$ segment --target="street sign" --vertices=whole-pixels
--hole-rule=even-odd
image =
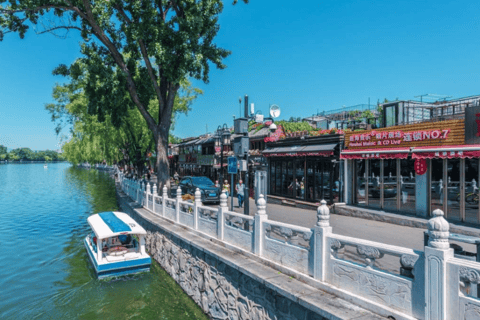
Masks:
[[[238,161],[236,157],[229,157],[228,160],[228,174],[237,174],[237,163]]]

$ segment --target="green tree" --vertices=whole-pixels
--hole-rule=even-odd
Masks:
[[[54,103],[47,104],[46,108],[52,116],[52,121],[56,123],[55,131],[59,135],[66,126],[71,126],[70,133],[71,137],[63,147],[66,159],[75,164],[87,161],[91,163],[96,163],[106,161],[110,164],[114,162],[122,162],[134,165],[141,174],[144,170],[145,158],[147,153],[153,151],[155,146],[154,138],[144,119],[136,108],[129,108],[122,117],[119,125],[115,126],[112,121],[112,116],[107,114],[102,122],[98,121],[98,115],[88,114],[88,98],[85,93],[85,89],[89,80],[88,70],[81,60],[76,62],[79,69],[76,77],[70,77],[70,82],[62,85],[56,85],[53,90]],[[173,109],[172,126],[175,121],[175,115],[182,113],[187,114],[193,101],[202,91],[192,87],[188,81],[182,81],[181,95],[177,95]],[[152,100],[148,107],[151,114],[156,115],[157,100]]]
[[[3,146],[5,145],[0,145],[0,154],[5,154],[9,151],[7,151],[7,147]]]
[[[218,18],[223,9],[223,0],[122,1],[118,0],[31,0],[27,1],[11,0],[0,5],[0,41],[6,33],[17,32],[22,39],[32,24],[38,27],[45,26],[38,33],[56,33],[64,31],[79,30],[83,39],[81,47],[89,72],[89,81],[85,91],[88,98],[88,113],[97,114],[100,121],[105,120],[105,115],[110,114],[113,125],[119,125],[129,106],[133,105],[139,110],[154,138],[157,152],[157,174],[161,184],[168,183],[169,162],[167,156],[168,141],[174,103],[181,81],[187,77],[200,79],[207,83],[211,63],[221,70],[226,67],[222,62],[231,52],[217,46],[213,41],[219,30]],[[76,67],[61,66],[56,73],[77,75]],[[154,98],[158,101],[156,117],[149,109],[148,105]],[[129,99],[124,98],[128,91]]]

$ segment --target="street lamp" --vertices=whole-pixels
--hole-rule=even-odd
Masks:
[[[224,126],[218,126],[216,134],[215,143],[216,147],[220,147],[221,149],[221,155],[220,176],[220,182],[221,192],[223,189],[223,160],[223,156],[224,146],[230,144],[230,139],[231,135],[230,130],[226,124],[222,125]]]
[[[234,142],[234,148],[235,154],[239,157],[244,157],[246,165],[244,191],[246,202],[245,200],[244,214],[249,216],[249,150],[250,144],[248,128],[248,124],[249,120],[271,121],[271,124],[269,126],[269,131],[274,132],[277,128],[274,122],[274,118],[278,117],[280,113],[279,107],[274,104],[271,108],[270,113],[272,117],[261,117],[257,118],[253,112],[249,114],[248,107],[248,97],[246,94],[244,98],[245,106],[245,114],[244,118],[239,118],[234,120],[235,134],[243,134],[243,137],[237,137]],[[272,109],[274,106],[276,107],[275,112],[277,113],[272,113]]]

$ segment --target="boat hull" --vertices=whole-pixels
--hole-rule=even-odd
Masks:
[[[110,277],[113,277],[150,271],[151,261],[151,257],[143,258],[133,259],[125,261],[109,262],[98,264],[95,254],[92,250],[88,243],[87,238],[84,238],[84,244],[86,249],[90,260],[95,270],[96,274],[99,279]]]

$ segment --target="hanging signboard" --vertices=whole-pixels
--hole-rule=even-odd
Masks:
[[[465,144],[465,124],[463,120],[450,120],[446,121],[399,126],[385,128],[373,130],[365,130],[349,132],[345,132],[345,142],[346,148],[350,150],[361,149],[391,148],[406,147],[461,145]]]
[[[237,174],[237,163],[238,161],[236,157],[229,157],[228,160],[228,174]]]

